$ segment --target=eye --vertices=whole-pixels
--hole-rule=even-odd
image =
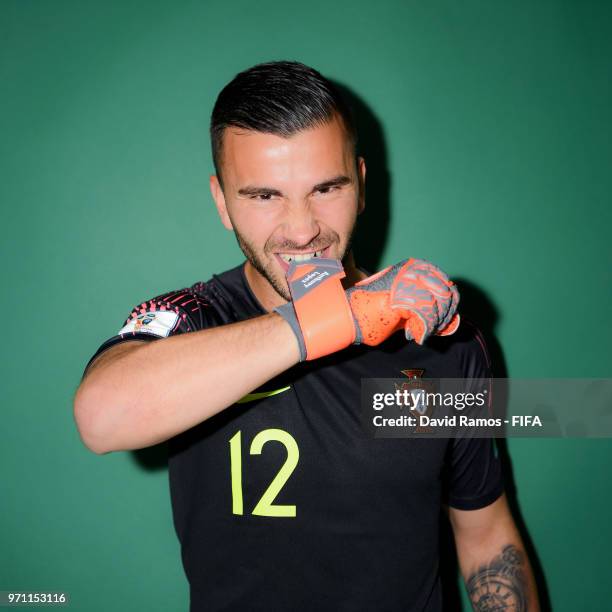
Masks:
[[[262,194],[258,194],[251,196],[250,195],[250,199],[258,201],[269,201],[273,198],[272,194],[268,193],[260,193]]]
[[[318,192],[325,195],[331,193],[331,192],[339,190],[341,188],[338,186],[328,186],[322,188],[318,190]]]

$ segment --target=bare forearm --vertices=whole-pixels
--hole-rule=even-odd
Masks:
[[[496,535],[482,541],[478,546],[470,546],[457,542],[460,565],[468,594],[474,610],[479,611],[509,609],[526,612],[540,612],[537,590],[530,563],[519,535],[513,528],[503,532],[499,530]]]
[[[229,406],[249,392],[298,362],[299,352],[294,334],[281,317],[270,314],[243,322],[171,337],[146,343],[107,364],[94,368],[79,388],[75,401],[75,412],[82,435],[88,438],[88,446],[97,452],[143,448],[166,440],[198,424]]]

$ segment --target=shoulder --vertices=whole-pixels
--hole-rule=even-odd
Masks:
[[[205,281],[200,280],[191,285],[161,293],[136,305],[131,311],[119,333],[133,332],[135,327],[140,331],[155,333],[156,326],[163,336],[200,330],[234,322],[247,317],[236,314],[235,309],[244,299],[241,287],[240,266],[216,275]],[[160,323],[164,328],[158,327]]]
[[[161,324],[171,332],[185,333],[202,329],[215,324],[215,299],[210,290],[210,282],[199,281],[190,286],[163,292],[134,306],[119,333],[134,331],[131,327],[153,329]]]
[[[435,336],[429,339],[430,344],[436,351],[444,353],[446,357],[456,363],[463,377],[470,378],[476,378],[484,376],[490,376],[492,366],[490,354],[484,335],[478,325],[472,320],[462,315],[459,327],[452,336]]]
[[[208,283],[200,281],[191,286],[164,292],[135,305],[116,333],[101,344],[86,365],[83,377],[95,359],[102,353],[114,346],[128,341],[150,341],[217,326],[221,322],[214,307],[214,299],[209,299]]]

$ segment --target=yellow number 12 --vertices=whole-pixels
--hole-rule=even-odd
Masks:
[[[260,432],[253,438],[250,448],[250,455],[260,455],[264,446],[267,441],[277,441],[282,443],[287,450],[287,459],[253,510],[252,515],[280,517],[296,517],[296,505],[276,505],[272,503],[296,467],[299,459],[299,449],[296,441],[288,432],[278,429],[268,429]],[[243,515],[242,472],[241,431],[238,431],[230,440],[231,487],[232,491],[232,514]]]

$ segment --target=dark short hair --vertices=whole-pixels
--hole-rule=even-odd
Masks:
[[[293,61],[277,61],[259,64],[239,73],[219,93],[211,115],[210,132],[213,162],[217,176],[221,182],[220,165],[224,130],[230,126],[288,137],[300,131],[328,123],[336,116],[340,116],[354,149],[357,143],[357,133],[351,110],[336,87],[316,70],[301,63]]]

